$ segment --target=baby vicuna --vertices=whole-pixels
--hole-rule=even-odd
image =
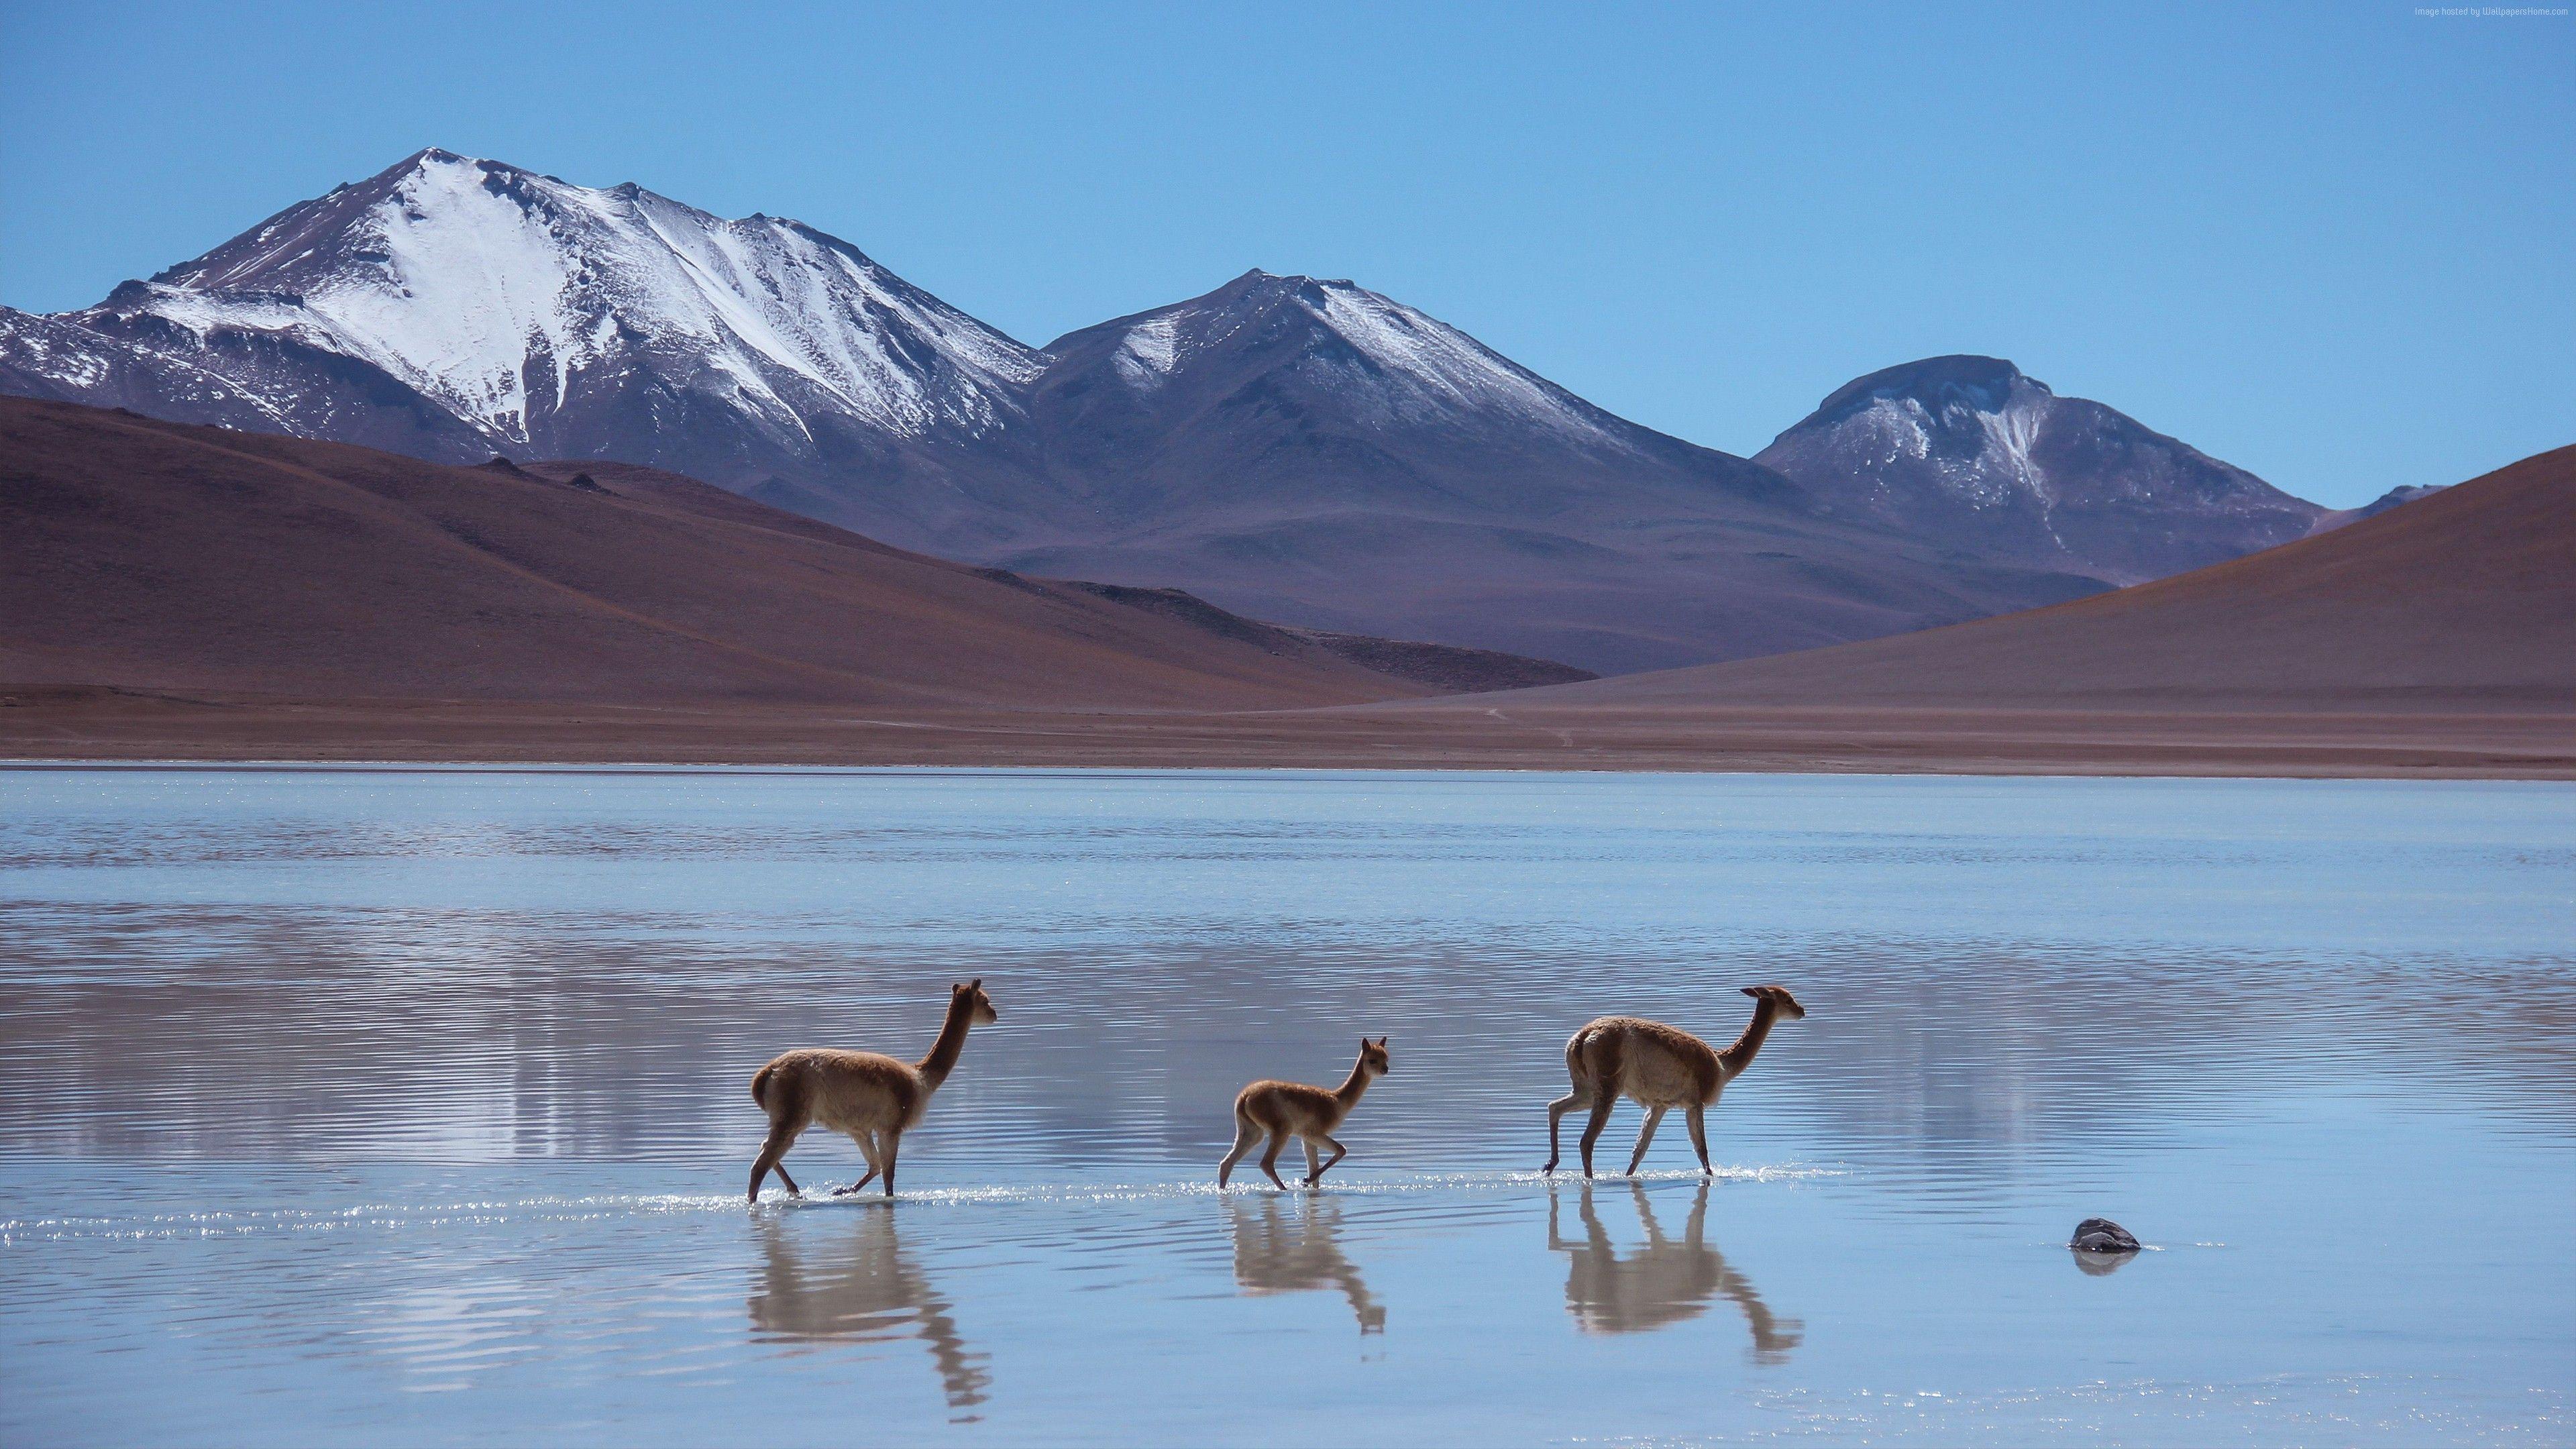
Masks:
[[[1240,1091],[1233,1105],[1237,1128],[1235,1143],[1220,1165],[1219,1184],[1223,1189],[1236,1165],[1265,1133],[1270,1143],[1259,1165],[1277,1187],[1285,1187],[1274,1166],[1289,1136],[1300,1138],[1310,1168],[1304,1184],[1315,1187],[1326,1170],[1346,1154],[1346,1148],[1330,1135],[1358,1102],[1372,1080],[1390,1070],[1385,1036],[1372,1041],[1363,1037],[1357,1062],[1341,1088],[1330,1090],[1307,1084],[1273,1080],[1256,1081]],[[1317,1143],[1331,1149],[1331,1158],[1318,1161]]]
[[[1724,1088],[1750,1066],[1777,1021],[1803,1019],[1807,1013],[1785,986],[1766,984],[1741,989],[1756,1002],[1751,1022],[1735,1043],[1721,1052],[1679,1028],[1633,1017],[1604,1017],[1586,1024],[1568,1041],[1564,1055],[1573,1090],[1549,1105],[1550,1155],[1543,1172],[1552,1173],[1559,1163],[1560,1120],[1570,1111],[1590,1110],[1580,1147],[1584,1176],[1592,1177],[1594,1148],[1621,1096],[1637,1100],[1647,1113],[1627,1171],[1634,1176],[1667,1110],[1683,1107],[1692,1144],[1704,1174],[1712,1172],[1704,1125],[1705,1108],[1716,1104]]]
[[[868,1174],[837,1194],[854,1193],[882,1172],[885,1194],[892,1196],[900,1135],[922,1119],[932,1096],[954,1069],[971,1025],[994,1023],[999,1018],[979,979],[955,984],[943,1025],[929,1053],[916,1064],[875,1053],[829,1049],[799,1049],[777,1056],[752,1078],[751,1096],[769,1114],[770,1132],[751,1172],[749,1196],[755,1203],[764,1177],[774,1170],[791,1195],[802,1196],[781,1160],[807,1126],[818,1124],[848,1135],[858,1144],[868,1163]]]

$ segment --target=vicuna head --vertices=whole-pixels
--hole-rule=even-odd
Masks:
[[[969,1020],[974,1024],[990,1024],[998,1021],[998,1013],[983,989],[980,977],[963,983],[952,983],[952,1012],[962,1000],[969,1010]]]
[[[1761,1002],[1770,1004],[1776,1008],[1780,1017],[1786,1020],[1803,1019],[1807,1013],[1786,987],[1773,984],[1742,987],[1743,993]]]
[[[1390,1060],[1386,1045],[1387,1037],[1381,1036],[1373,1041],[1363,1036],[1359,1060],[1360,1068],[1372,1077],[1385,1075],[1390,1069]]]

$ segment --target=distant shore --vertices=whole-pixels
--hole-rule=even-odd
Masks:
[[[1249,767],[2379,778],[2576,779],[2576,713],[2419,709],[2379,712],[2075,711],[1771,707],[1559,710],[1445,699],[1437,710],[1417,705],[1235,714],[870,710],[857,707],[691,704],[590,706],[457,702],[317,702],[71,688],[0,688],[0,760],[96,761],[1245,768]]]

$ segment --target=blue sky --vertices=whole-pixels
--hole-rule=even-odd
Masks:
[[[206,249],[280,208],[435,144],[602,186],[628,180],[717,212],[789,214],[849,239],[919,285],[1029,342],[1207,290],[1249,267],[1353,279],[1437,315],[1613,411],[1701,443],[1750,454],[1850,376],[1935,352],[1991,352],[2324,503],[2353,504],[2397,484],[2452,481],[2576,438],[2576,18],[2423,14],[2412,4],[2235,7],[2001,6],[769,6],[747,19],[708,6],[4,4],[0,18],[0,304],[59,311]]]

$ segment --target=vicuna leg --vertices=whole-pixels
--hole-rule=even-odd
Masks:
[[[1591,1098],[1579,1089],[1568,1095],[1549,1103],[1548,1113],[1550,1140],[1550,1156],[1542,1172],[1552,1174],[1558,1164],[1560,1156],[1560,1136],[1559,1129],[1562,1117],[1570,1111],[1591,1106]]]
[[[1287,1134],[1284,1130],[1273,1133],[1260,1164],[1264,1172],[1276,1186],[1284,1190],[1285,1185],[1275,1170],[1276,1161],[1287,1141]]]
[[[889,1198],[894,1194],[896,1161],[900,1138],[900,1129],[892,1129],[883,1133],[881,1138],[883,1153],[882,1167],[883,1171],[883,1194]]]
[[[1594,1148],[1605,1128],[1616,1099],[1614,1094],[1604,1091],[1596,1094],[1588,1122],[1579,1144],[1579,1148],[1585,1177],[1592,1177]]]
[[[1322,1174],[1345,1156],[1347,1149],[1342,1144],[1327,1135],[1317,1139],[1308,1139],[1307,1148],[1310,1164],[1309,1187],[1318,1185]],[[1318,1139],[1331,1150],[1331,1156],[1319,1165],[1315,1164],[1315,1143]]]
[[[1309,1170],[1304,1181],[1309,1188],[1314,1187],[1320,1176],[1321,1169],[1315,1140],[1311,1137],[1301,1136],[1299,1140],[1308,1163]]]
[[[1248,1118],[1238,1117],[1236,1138],[1231,1148],[1221,1163],[1219,1173],[1219,1185],[1222,1190],[1227,1184],[1231,1172],[1261,1136],[1261,1129]]]
[[[1686,1120],[1690,1136],[1704,1175],[1713,1175],[1705,1133],[1704,1117],[1705,1107],[1694,1105],[1687,1109]]]
[[[1635,1176],[1667,1109],[1659,1106],[1648,1110],[1627,1171],[1628,1176]]]
[[[783,1166],[783,1156],[792,1146],[799,1132],[784,1122],[774,1122],[751,1172],[748,1200],[756,1203],[763,1179],[774,1171],[791,1196],[801,1196],[801,1192]]]
[[[834,1191],[835,1196],[858,1193],[878,1174],[881,1152],[873,1133],[852,1133],[853,1141],[859,1146],[868,1165],[866,1173],[856,1182]]]

